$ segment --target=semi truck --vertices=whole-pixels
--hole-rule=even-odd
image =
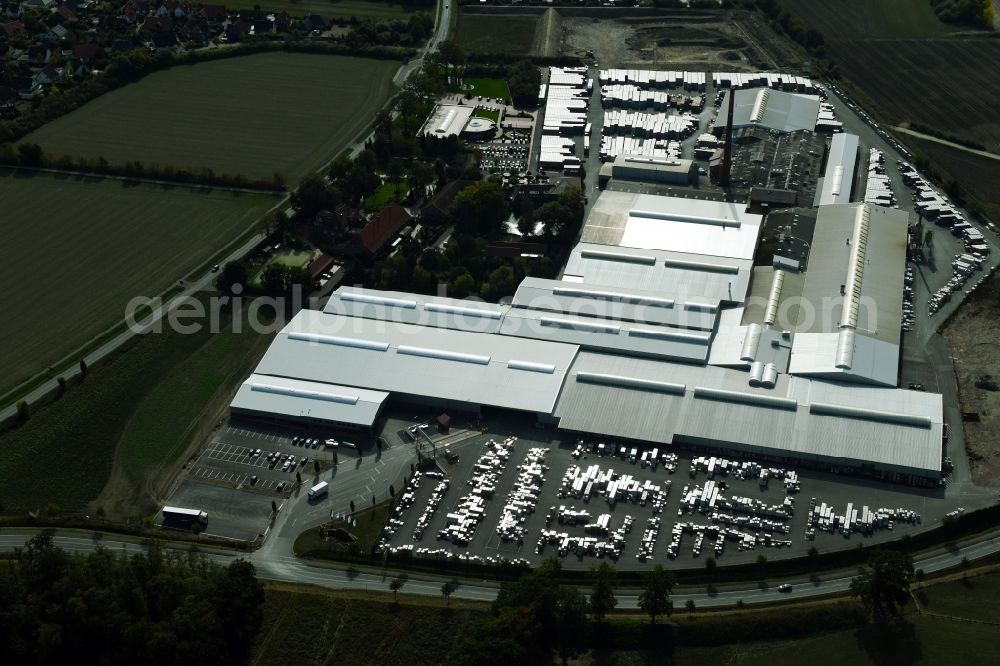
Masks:
[[[309,499],[317,499],[327,494],[328,492],[328,482],[324,481],[317,484],[309,489],[308,494]]]
[[[193,509],[165,506],[162,511],[164,522],[189,523],[207,523],[207,512],[197,509]]]

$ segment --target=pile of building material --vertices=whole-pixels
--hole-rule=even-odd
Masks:
[[[618,155],[628,155],[634,157],[669,159],[679,159],[681,155],[681,144],[676,141],[660,139],[653,139],[603,135],[601,140],[600,157],[602,162],[613,161]]]
[[[699,95],[692,96],[676,94],[653,90],[644,90],[634,85],[610,85],[602,86],[601,93],[601,102],[603,107],[610,108],[644,109],[649,108],[664,111],[672,108],[682,111],[688,111],[698,114],[704,109],[705,101],[703,96]]]
[[[884,154],[878,148],[870,148],[869,153],[868,167],[864,198],[864,202],[887,207],[898,207],[896,199],[891,186],[891,181],[885,173]]]
[[[549,81],[540,88],[540,102],[544,100],[544,116],[540,146],[539,167],[549,169],[558,169],[568,173],[580,172],[580,159],[575,155],[573,142],[565,137],[583,134],[587,124],[586,120],[590,94],[585,67],[571,68],[549,67]]]
[[[602,86],[617,85],[628,83],[642,88],[667,89],[683,87],[688,90],[705,90],[707,79],[706,72],[698,72],[667,70],[611,69],[599,71],[599,79]]]
[[[677,115],[671,115],[664,113],[652,113],[618,110],[604,111],[603,136],[627,136],[643,138],[682,139],[693,133],[698,128],[698,117],[689,114]]]
[[[823,91],[808,78],[786,74],[757,72],[753,73],[737,72],[717,72],[712,75],[715,88],[749,88],[766,87],[779,90],[804,93],[815,93]]]
[[[781,504],[770,505],[765,502],[753,498],[737,496],[727,497],[723,495],[719,484],[713,480],[708,480],[700,487],[685,486],[682,495],[678,515],[698,512],[705,514],[723,509],[726,510],[785,520],[791,517],[794,511],[794,497],[786,496]]]
[[[770,479],[776,479],[784,484],[787,492],[798,492],[800,488],[799,478],[795,471],[774,467],[765,467],[753,461],[735,461],[713,456],[699,456],[692,459],[689,471],[689,476],[694,479],[698,472],[705,472],[711,480],[717,474],[724,476],[731,475],[735,478],[742,480],[758,479],[762,489],[767,488]]]
[[[776,539],[768,534],[759,536],[731,528],[724,528],[717,525],[707,525],[679,522],[672,527],[671,540],[667,547],[667,556],[672,559],[677,557],[684,533],[694,534],[692,553],[694,557],[700,557],[706,536],[713,543],[712,547],[716,556],[723,554],[726,541],[732,541],[737,543],[739,552],[755,549],[759,546],[782,548],[791,546],[791,540]]]
[[[665,504],[670,490],[671,482],[655,483],[647,479],[642,481],[628,474],[621,474],[610,468],[602,470],[599,464],[589,465],[585,470],[576,465],[570,466],[564,475],[559,490],[559,497],[568,496],[588,502],[595,495],[603,495],[612,508],[619,501],[637,504],[644,506],[648,503],[652,503],[654,513],[659,513]],[[633,448],[629,458],[635,463],[638,458],[637,449]]]
[[[527,516],[534,513],[545,474],[548,468],[544,463],[548,448],[532,447],[528,452],[525,462],[518,466],[518,475],[513,489],[509,494],[497,527],[497,532],[503,541],[516,541],[522,543],[526,531],[524,525]]]
[[[415,491],[419,486],[420,480],[423,475],[420,471],[415,471],[412,477],[401,494],[399,501],[395,506],[390,517],[382,531],[377,547],[381,550],[387,547],[391,539],[404,524],[402,517],[404,513],[415,502]]]

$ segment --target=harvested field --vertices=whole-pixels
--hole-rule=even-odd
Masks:
[[[944,36],[955,29],[938,20],[928,0],[838,0],[835,7],[827,0],[779,0],[780,4],[789,12],[803,20],[806,24],[824,33],[825,40],[829,43],[833,42],[888,38],[902,39]]]
[[[126,303],[135,296],[160,294],[248,230],[278,199],[268,196],[132,184],[119,181],[33,175],[0,170],[0,201],[4,201],[4,241],[0,246],[0,283],[13,287],[7,293],[9,312],[18,314],[0,320],[0,392],[9,389],[52,364],[123,319]]]
[[[922,154],[937,165],[938,169],[943,175],[959,182],[963,188],[983,205],[988,215],[995,221],[1000,222],[1000,161],[980,156],[931,141],[920,140],[910,136],[902,136],[908,146],[918,154]]]
[[[237,3],[236,6],[251,9],[256,4],[266,11],[287,11],[293,18],[315,13],[330,19],[356,17],[360,19],[399,19],[406,20],[408,15],[417,11],[434,12],[434,6],[420,7],[381,0],[265,0],[259,3],[251,2]]]
[[[996,63],[1000,61],[1000,39],[938,39],[934,40],[881,40],[838,43],[831,51],[841,68],[842,74],[862,88],[897,125],[904,122],[921,124],[960,138],[981,144],[994,153],[1000,150],[1000,115],[996,110],[996,102],[1000,97],[1000,77],[996,73]]]
[[[978,413],[980,421],[962,423],[972,478],[978,484],[986,484],[1000,480],[1000,393],[978,388],[974,385],[978,377],[989,376],[1000,382],[1000,341],[996,334],[997,321],[1000,321],[1000,279],[995,275],[980,286],[958,311],[943,332],[949,342],[954,358],[962,412]]]
[[[535,15],[515,15],[511,14],[495,15],[476,15],[459,13],[454,40],[469,53],[523,55],[531,55],[535,40],[536,27],[539,23],[539,17]]]
[[[388,99],[399,62],[308,54],[267,53],[171,68],[99,97],[79,109],[48,124],[24,139],[41,145],[47,153],[103,157],[114,164],[134,160],[145,163],[168,164],[262,177],[281,172],[293,182],[329,161],[369,124],[377,109]]]

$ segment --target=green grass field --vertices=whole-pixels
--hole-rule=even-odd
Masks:
[[[448,663],[452,648],[462,639],[464,628],[481,612],[464,608],[448,608],[402,604],[398,606],[380,601],[269,589],[266,593],[262,625],[254,644],[251,662],[257,666],[300,664],[374,664],[407,666]]]
[[[251,8],[256,4],[266,11],[287,11],[291,16],[296,17],[315,13],[328,18],[349,18],[353,16],[360,19],[369,18],[377,20],[384,19],[406,19],[408,15],[417,11],[434,12],[434,7],[421,8],[380,0],[263,0],[258,3],[245,2],[236,6]]]
[[[465,78],[462,83],[472,86],[471,94],[474,96],[485,96],[493,98],[500,98],[509,101],[510,97],[509,89],[506,81],[502,79],[484,78]]]
[[[36,175],[0,171],[0,199],[3,203],[4,238],[0,246],[0,283],[8,286],[7,300],[12,314],[0,320],[0,393],[41,371],[123,319],[126,305],[133,296],[156,296],[210,259],[216,252],[251,228],[257,219],[278,201],[274,197],[123,183],[119,181]]]
[[[243,321],[242,333],[234,333],[230,324],[219,334],[208,338],[188,356],[159,378],[159,382],[143,395],[132,411],[122,434],[116,455],[125,484],[115,484],[110,493],[109,502],[114,501],[119,505],[106,507],[119,513],[126,513],[145,499],[144,490],[177,460],[204,428],[214,423],[213,414],[224,407],[231,389],[248,376],[272,336],[256,334]]]
[[[393,201],[399,201],[406,197],[410,187],[404,182],[399,183],[399,197],[396,196],[396,183],[384,183],[372,194],[364,199],[363,205],[366,211],[374,213],[379,211]]]
[[[483,15],[459,14],[454,40],[468,52],[483,53],[498,53],[528,56],[533,48],[535,30],[538,23],[538,16],[514,15]]]
[[[359,498],[358,511],[355,518],[355,525],[349,525],[343,520],[334,523],[333,527],[342,528],[349,532],[355,537],[359,552],[363,553],[370,552],[378,541],[382,531],[390,516],[390,509],[388,503],[381,503],[373,507],[363,505],[364,498]],[[321,556],[319,551],[332,550],[338,545],[322,539],[319,528],[313,528],[301,533],[297,538],[294,545],[294,553],[301,554],[311,553]],[[350,459],[345,457],[341,461]]]
[[[499,123],[499,111],[495,110],[487,109],[479,109],[473,113],[473,117],[477,117],[489,119],[495,123]]]
[[[46,125],[23,140],[40,144],[47,153],[103,157],[114,164],[136,159],[145,164],[168,164],[262,177],[279,172],[292,182],[317,169],[341,151],[368,124],[392,92],[392,77],[399,66],[399,62],[308,54],[266,53],[171,68],[99,97],[79,109]]]
[[[82,510],[101,493],[110,477],[117,445],[121,439],[121,464],[136,479],[176,459],[190,440],[191,428],[219,387],[245,370],[252,361],[248,355],[253,348],[261,348],[260,337],[249,332],[212,336],[207,330],[187,335],[165,329],[163,334],[147,334],[112,359],[90,369],[82,384],[71,386],[63,397],[37,412],[23,426],[0,434],[0,500],[7,514],[22,514],[55,503],[63,510]]]

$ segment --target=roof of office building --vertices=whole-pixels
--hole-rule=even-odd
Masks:
[[[441,138],[460,134],[470,119],[474,110],[472,106],[444,104],[438,104],[434,109],[421,129],[422,134]]]
[[[306,381],[284,377],[252,374],[239,388],[231,404],[231,408],[245,412],[275,414],[292,417],[307,418],[364,426],[372,426],[389,394],[385,392],[321,382]]]

